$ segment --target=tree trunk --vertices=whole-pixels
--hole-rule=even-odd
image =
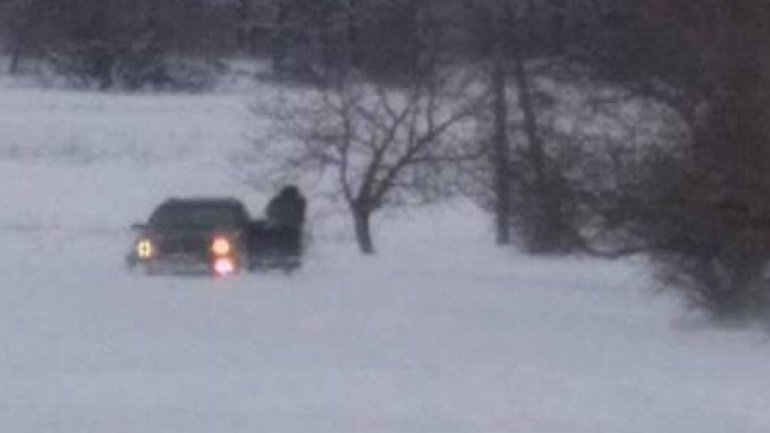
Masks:
[[[517,45],[514,61],[514,71],[519,97],[519,106],[522,111],[524,120],[524,131],[529,144],[535,178],[534,183],[538,189],[542,188],[546,182],[545,171],[545,156],[544,145],[539,133],[537,122],[537,116],[533,102],[532,89],[527,74],[523,56],[519,51],[520,47]]]
[[[22,52],[21,43],[16,43],[12,50],[10,60],[8,73],[12,75],[15,75],[19,73],[21,56],[22,56]]]
[[[288,6],[282,1],[278,3],[276,12],[270,37],[270,54],[273,72],[277,76],[282,76],[285,71],[285,62],[287,55],[287,42],[285,39],[287,21],[289,13]]]
[[[560,236],[559,230],[558,199],[549,182],[546,171],[546,160],[544,144],[539,132],[536,109],[534,105],[533,90],[526,69],[524,55],[521,51],[523,45],[517,36],[515,36],[513,53],[514,61],[514,75],[517,85],[519,106],[523,115],[524,132],[529,145],[530,155],[534,178],[532,184],[532,196],[535,213],[533,223],[532,244],[530,248],[533,252],[544,253],[554,252],[560,248],[558,240]]]
[[[360,32],[359,27],[360,23],[359,10],[359,4],[358,0],[348,0],[346,15],[346,24],[347,54],[348,58],[346,59],[347,63],[346,67],[354,69],[358,69],[362,63],[362,49],[360,41]]]
[[[252,54],[250,43],[251,33],[250,21],[251,15],[249,2],[245,0],[240,0],[235,7],[236,20],[235,33],[236,47],[239,52]]]
[[[114,84],[114,78],[115,67],[117,62],[115,56],[103,49],[96,53],[93,58],[94,66],[94,73],[98,82],[99,89],[103,91],[112,88]]]
[[[495,44],[493,74],[493,86],[494,104],[493,109],[495,130],[493,140],[493,150],[492,154],[494,170],[495,217],[496,239],[498,245],[506,245],[511,243],[510,228],[510,174],[509,149],[507,130],[506,67],[506,63],[503,51],[503,41],[499,29],[495,29]]]
[[[567,13],[566,10],[567,4],[565,0],[550,0],[551,16],[551,34],[553,50],[555,55],[562,55],[565,51],[565,37],[566,17]]]
[[[359,209],[354,209],[353,214],[356,238],[361,253],[368,255],[373,255],[375,252],[373,240],[371,233],[370,221],[371,213],[370,211]]]

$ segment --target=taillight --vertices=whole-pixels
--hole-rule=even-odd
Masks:
[[[136,244],[135,248],[137,257],[140,259],[147,259],[151,258],[154,254],[154,246],[151,240],[147,239],[140,239]]]
[[[227,257],[222,257],[214,260],[213,267],[214,271],[218,276],[223,277],[230,275],[234,273],[236,269],[235,263],[233,258]]]
[[[210,246],[210,250],[213,256],[211,264],[214,274],[220,277],[225,277],[235,273],[237,269],[236,254],[234,246],[231,240],[227,237],[219,235],[213,238]]]
[[[229,239],[222,236],[218,236],[213,239],[211,246],[211,251],[215,256],[219,257],[226,256],[231,254],[233,250],[232,245]]]

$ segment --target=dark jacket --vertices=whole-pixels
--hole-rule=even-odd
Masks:
[[[306,201],[299,191],[296,187],[286,187],[276,196],[269,202],[266,210],[267,222],[272,226],[287,226],[299,228],[304,224],[306,208]]]

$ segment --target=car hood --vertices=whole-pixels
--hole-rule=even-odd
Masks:
[[[184,229],[160,230],[149,230],[147,234],[155,243],[161,254],[188,253],[203,253],[207,252],[214,237],[218,235],[224,235],[233,238],[238,233],[231,230],[205,229],[196,229],[182,228]]]

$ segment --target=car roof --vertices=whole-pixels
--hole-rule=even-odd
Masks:
[[[156,208],[155,212],[177,209],[206,208],[228,208],[242,213],[249,217],[249,213],[247,207],[238,199],[231,197],[198,197],[180,198],[170,198],[165,201]]]
[[[203,206],[208,205],[231,206],[243,207],[243,203],[239,200],[233,197],[199,197],[181,198],[176,197],[166,200],[162,205],[201,205]]]

